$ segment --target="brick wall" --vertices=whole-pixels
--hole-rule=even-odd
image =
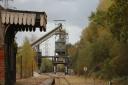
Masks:
[[[0,48],[0,81],[3,81],[4,79],[4,49]]]

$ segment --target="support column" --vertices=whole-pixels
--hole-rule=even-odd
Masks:
[[[15,85],[16,79],[16,47],[14,39],[14,35],[15,35],[12,27],[8,28],[8,29],[5,36],[5,47],[4,45],[5,51],[5,68],[6,66],[5,71],[5,85]]]
[[[65,65],[65,75],[69,74],[68,73],[68,67],[69,66]]]
[[[0,85],[4,85],[5,79],[5,63],[4,50],[4,26],[2,24],[2,20],[0,16]],[[0,5],[0,10],[3,9]],[[0,15],[1,17],[1,12]]]
[[[57,65],[54,65],[53,68],[55,75],[57,71]]]

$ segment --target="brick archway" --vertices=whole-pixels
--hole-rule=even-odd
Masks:
[[[16,80],[16,51],[17,49],[16,44],[14,38],[15,38],[15,34],[19,31],[35,31],[38,26],[40,29],[40,31],[46,31],[47,17],[46,13],[44,12],[25,11],[17,10],[7,9],[5,10],[4,8],[0,7],[0,81],[4,81],[4,85],[14,85]]]

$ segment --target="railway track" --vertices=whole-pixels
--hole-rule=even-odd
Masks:
[[[17,81],[16,85],[71,85],[69,81],[64,77],[66,76],[61,73],[54,74],[50,73],[45,73],[47,74],[42,74],[38,77],[34,77],[30,78],[17,80]]]
[[[109,85],[107,81],[104,81],[96,79],[95,80],[92,78],[88,78],[86,79],[82,77],[74,76],[67,76],[69,75],[65,76],[64,74],[60,73],[55,74],[51,73],[44,73],[46,74],[41,74],[41,75],[37,77],[33,77],[31,78],[18,80],[17,84],[15,85]]]
[[[47,74],[53,78],[53,82],[52,85],[71,85],[70,82],[66,79],[65,75],[61,73],[56,73],[58,74]]]
[[[71,85],[69,81],[64,77],[59,77],[55,78],[55,85]]]

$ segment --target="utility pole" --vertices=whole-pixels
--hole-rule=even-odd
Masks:
[[[63,19],[61,20],[57,20],[59,19],[55,20],[52,20],[56,23],[54,24],[57,25],[60,23],[66,22],[67,21]]]
[[[20,66],[20,77],[22,80],[22,56],[19,57],[21,57]]]
[[[33,60],[32,63],[32,77],[34,72]]]
[[[5,8],[8,8],[8,0],[4,0],[4,4]]]

